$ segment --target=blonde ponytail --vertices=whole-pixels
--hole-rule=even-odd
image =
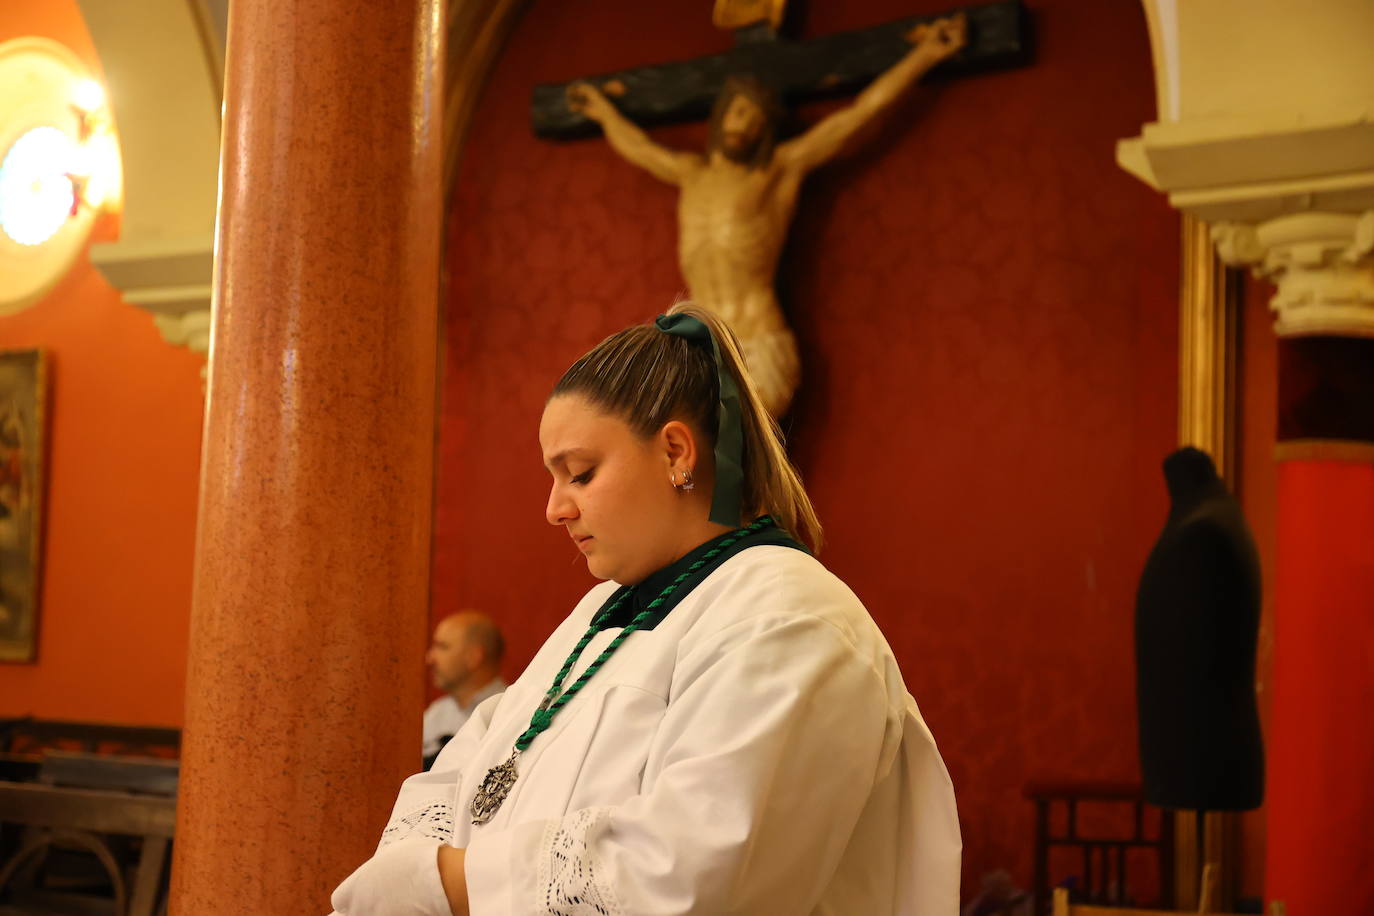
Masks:
[[[607,412],[620,416],[641,436],[651,436],[672,419],[686,421],[715,446],[719,384],[714,358],[708,349],[649,325],[635,325],[607,338],[574,363],[555,386],[550,397],[577,392]],[[762,515],[771,515],[777,524],[816,553],[822,545],[822,528],[800,476],[787,456],[780,428],[764,406],[755,384],[746,367],[738,339],[717,314],[690,302],[678,302],[667,314],[686,314],[704,323],[716,341],[724,371],[732,374],[738,386],[743,442],[742,524]]]
[[[740,345],[732,329],[716,313],[690,302],[679,302],[667,314],[687,313],[706,324],[717,342],[725,369],[733,374],[740,389],[741,415],[744,437],[744,510],[747,518],[770,514],[779,525],[816,552],[820,549],[823,538],[822,526],[802,482],[801,476],[788,457],[779,425],[764,406],[756,385],[746,366]]]

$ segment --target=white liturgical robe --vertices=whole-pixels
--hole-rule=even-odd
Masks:
[[[961,844],[951,781],[887,643],[854,593],[810,555],[788,546],[756,545],[727,557],[650,630],[633,633],[518,759],[518,780],[490,822],[472,826],[469,806],[488,769],[505,761],[570,652],[617,586],[602,582],[586,595],[508,691],[483,703],[441,753],[432,770],[406,780],[376,854],[337,889],[332,902],[340,916],[449,916],[436,865],[438,842],[465,848],[469,900],[473,916],[723,914],[809,914],[947,916],[957,915]],[[598,631],[575,665],[569,683],[596,658],[620,630]]]

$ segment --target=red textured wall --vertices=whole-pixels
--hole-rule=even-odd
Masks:
[[[1133,778],[1137,774],[1131,633],[1135,581],[1167,510],[1159,463],[1175,442],[1177,219],[1161,197],[1116,168],[1113,144],[1154,118],[1154,95],[1144,19],[1135,0],[1037,0],[1038,60],[1027,69],[970,79],[919,94],[864,154],[816,175],[805,190],[780,284],[805,359],[805,381],[788,424],[795,456],[827,526],[829,546],[821,558],[856,590],[887,634],[950,766],[964,826],[966,888],[991,867],[1008,867],[1023,886],[1030,882],[1031,813],[1020,788],[1030,777]],[[451,208],[447,331],[434,575],[434,614],[476,605],[496,615],[509,635],[512,677],[592,581],[563,534],[543,521],[546,482],[535,434],[544,396],[561,371],[588,346],[625,324],[654,316],[683,288],[675,264],[674,191],[618,160],[600,140],[556,145],[530,136],[527,106],[532,84],[722,50],[731,40],[710,26],[708,6],[694,0],[648,4],[627,0],[534,3],[500,60],[479,106]],[[811,3],[802,34],[823,34],[944,7],[942,2]],[[698,145],[704,130],[690,125],[655,132],[665,144]]]
[[[65,278],[36,305],[18,314],[0,317],[0,348],[43,348],[49,353],[49,418],[43,570],[37,663],[0,665],[0,717],[33,714],[41,717],[136,724],[181,725],[202,413],[201,357],[163,341],[149,314],[125,303],[83,253]],[[97,74],[101,67],[75,0],[21,0],[0,11],[0,40],[36,34],[64,43]],[[92,241],[111,241],[118,236],[117,216],[98,220]]]
[[[1277,339],[1273,330],[1273,318],[1268,305],[1274,291],[1272,286],[1247,275],[1244,291],[1239,375],[1239,408],[1237,494],[1254,535],[1261,562],[1263,600],[1257,656],[1257,681],[1261,727],[1271,756],[1274,749],[1270,737],[1275,638],[1274,597],[1277,550],[1277,465],[1274,458],[1277,439]],[[1266,848],[1266,811],[1264,807],[1241,815],[1240,864],[1240,891],[1243,896],[1261,898],[1264,891]]]

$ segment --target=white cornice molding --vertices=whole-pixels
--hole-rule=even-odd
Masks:
[[[184,345],[204,355],[209,346],[200,346],[200,337],[183,333],[181,319],[185,316],[206,316],[207,330],[211,304],[213,261],[213,238],[206,237],[173,241],[146,241],[132,240],[93,245],[90,250],[91,260],[111,284],[121,291],[124,300],[153,314],[155,322],[166,340],[173,345]],[[189,318],[192,327],[198,326],[199,317]]]
[[[91,260],[128,303],[150,312],[167,340],[203,352],[196,328],[210,309],[220,129],[222,47],[215,46],[222,38],[214,27],[213,0],[78,0],[102,62],[121,145],[124,173],[124,202],[119,242],[92,246]]]
[[[1263,220],[1304,209],[1361,212],[1374,203],[1374,97],[1368,106],[1337,112],[1254,115],[1144,125],[1141,136],[1117,142],[1117,163],[1125,170],[1168,196],[1177,209],[1205,220]]]
[[[207,355],[209,351],[211,331],[211,311],[207,308],[174,314],[154,315],[154,322],[169,344],[184,346],[198,354]]]
[[[1367,237],[1374,236],[1374,61],[1366,40],[1374,33],[1374,5],[1366,0],[1312,0],[1295,16],[1286,0],[1210,0],[1205,4],[1178,3],[1173,0],[1142,0],[1150,30],[1160,111],[1157,121],[1143,125],[1139,136],[1118,142],[1115,159],[1121,168],[1163,193],[1175,209],[1212,225],[1219,256],[1232,265],[1247,265],[1275,283],[1276,332],[1285,335],[1324,334],[1374,336],[1374,258]]]

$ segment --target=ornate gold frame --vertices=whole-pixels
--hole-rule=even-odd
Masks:
[[[1179,327],[1179,390],[1178,439],[1180,445],[1193,445],[1209,453],[1226,482],[1235,484],[1237,359],[1242,280],[1239,270],[1225,268],[1215,253],[1207,225],[1193,216],[1183,215],[1181,231],[1181,269]]]
[[[1237,380],[1243,277],[1240,271],[1227,268],[1216,255],[1207,224],[1194,217],[1182,215],[1179,332],[1179,383],[1178,444],[1192,445],[1209,453],[1222,476],[1233,489],[1236,484],[1237,424],[1238,407]],[[1214,864],[1218,873],[1216,906],[1223,911],[1233,908],[1236,888],[1239,818],[1231,812],[1214,812],[1206,814],[1203,855],[1199,856],[1195,814],[1178,810],[1175,817],[1175,906],[1190,910],[1197,906],[1201,864]]]
[[[10,530],[10,541],[4,549],[6,563],[13,574],[8,579],[0,610],[16,616],[15,625],[7,626],[8,634],[0,634],[0,662],[30,663],[36,660],[41,611],[44,510],[46,487],[48,415],[47,396],[49,367],[47,353],[42,349],[0,350],[0,365],[4,368],[0,396],[0,408],[4,429],[0,433],[0,461],[5,465],[0,484],[7,490],[3,513]]]

